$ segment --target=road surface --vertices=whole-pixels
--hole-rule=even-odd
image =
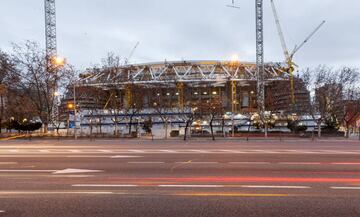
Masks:
[[[143,141],[129,140],[125,141],[103,140],[92,141],[84,140],[76,141],[38,140],[28,141],[22,140],[0,142],[0,216],[22,217],[93,216],[109,217],[118,216],[124,217],[131,216],[165,216],[170,217],[189,216],[244,216],[255,217],[259,216],[320,217],[324,216],[355,217],[360,216],[360,142],[356,141],[337,140],[312,142],[307,140],[287,141],[254,141],[250,142],[240,141]]]

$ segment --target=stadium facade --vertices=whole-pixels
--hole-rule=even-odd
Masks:
[[[216,119],[214,127],[216,132],[221,133],[231,132],[235,123],[237,129],[249,128],[249,119],[251,115],[257,112],[256,93],[256,65],[250,62],[226,61],[180,61],[178,62],[167,62],[129,65],[92,70],[83,73],[76,85],[76,105],[79,113],[76,125],[80,128],[83,133],[89,133],[128,134],[135,130],[138,132],[145,131],[144,124],[151,122],[153,134],[164,135],[162,131],[166,128],[166,134],[175,131],[183,132],[187,116],[195,110],[200,103],[212,103],[215,99],[223,110],[223,118]],[[266,106],[269,111],[285,114],[296,112],[300,113],[306,108],[300,107],[294,108],[291,103],[290,78],[285,65],[278,63],[267,63],[265,67],[266,93]],[[296,105],[305,105],[309,98],[309,94],[300,79],[295,79],[295,98],[301,102]],[[205,117],[203,120],[193,120],[192,126],[206,133],[209,124]],[[74,95],[73,88],[69,88],[66,98],[63,102],[63,107],[68,103],[73,101]]]

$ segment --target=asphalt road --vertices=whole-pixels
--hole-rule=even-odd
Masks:
[[[90,141],[86,140],[76,141],[39,140],[27,141],[17,140],[0,142],[0,216],[27,217],[56,217],[99,216],[103,217],[162,216],[172,217],[183,216],[229,216],[270,217],[275,216],[304,217],[328,217],[332,216],[347,217],[360,217],[360,141],[337,140],[312,142],[307,140],[289,141],[219,141],[215,142],[209,141],[116,141],[106,140]]]

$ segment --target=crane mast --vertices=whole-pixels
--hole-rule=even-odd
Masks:
[[[48,63],[49,65],[49,60],[52,58],[57,56],[57,50],[56,29],[56,9],[55,0],[44,0],[45,10],[45,29],[46,49],[46,55]]]
[[[263,20],[263,0],[257,0],[255,1],[256,5],[256,65],[257,87],[257,99],[258,111],[260,116],[263,116],[265,109],[265,91],[264,70],[264,41]]]

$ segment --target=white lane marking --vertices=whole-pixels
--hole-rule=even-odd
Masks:
[[[280,162],[277,164],[288,165],[320,165],[323,163],[317,162]]]
[[[177,153],[177,151],[173,150],[159,150],[160,152],[169,153]]]
[[[127,162],[130,164],[163,164],[166,162]]]
[[[280,152],[269,150],[250,150],[251,152],[262,153],[278,153]]]
[[[308,189],[312,187],[307,186],[268,186],[252,185],[244,185],[240,187],[245,188],[266,188],[281,189]]]
[[[138,187],[138,185],[128,184],[75,184],[71,186],[75,187]]]
[[[81,169],[77,169],[67,168],[69,169],[58,170],[52,173],[55,174],[67,174],[82,173],[91,173],[104,172],[101,170],[97,170]]]
[[[158,185],[158,187],[171,188],[171,187],[178,188],[221,188],[225,187],[222,185]]]
[[[0,210],[0,213],[5,213],[5,211],[4,210]]]
[[[51,191],[0,191],[0,195],[46,195],[65,194],[115,194],[112,192],[96,191],[92,192],[88,191]],[[119,194],[126,194],[124,193],[116,193]]]
[[[46,173],[51,172],[55,172],[58,170],[0,170],[0,172],[11,172],[9,173],[14,172],[23,172],[27,173],[30,172],[28,173],[32,172],[39,173],[37,172],[42,172]]]
[[[75,153],[80,153],[82,151],[78,150],[69,150],[70,152]]]
[[[221,152],[232,153],[247,153],[249,152],[235,150],[220,150]]]
[[[7,152],[14,153],[18,153],[20,151],[18,150],[10,150]]]
[[[112,153],[114,151],[110,150],[98,150],[99,152],[108,153]]]
[[[360,190],[360,187],[330,187],[331,189],[338,190]]]
[[[144,153],[146,151],[142,150],[128,150],[129,152],[140,153]]]
[[[113,159],[118,158],[140,158],[144,156],[132,156],[120,155],[116,155],[114,156],[109,157],[111,158],[115,158]]]
[[[329,164],[336,165],[360,165],[360,163],[353,163],[349,162],[351,163],[347,163],[343,162],[345,163],[331,163]]]
[[[103,156],[89,155],[74,155],[72,156],[65,156],[68,158],[109,158],[109,156]]]
[[[0,165],[5,165],[18,164],[17,162],[0,162]]]
[[[50,151],[48,150],[39,150],[39,152],[44,153],[50,153]]]
[[[229,164],[252,164],[256,165],[267,164],[271,164],[271,162],[229,162]]]
[[[188,164],[219,164],[219,162],[191,162]]]
[[[205,150],[188,150],[189,152],[202,153],[213,153],[211,151]]]

